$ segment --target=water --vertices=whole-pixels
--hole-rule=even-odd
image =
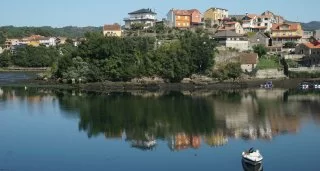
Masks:
[[[319,107],[320,97],[317,92],[301,92],[281,90],[253,90],[220,92],[216,91],[197,93],[184,92],[154,93],[142,93],[138,92],[128,93],[88,94],[77,92],[30,88],[26,90],[21,88],[2,87],[0,91],[0,170],[25,171],[64,171],[113,170],[117,171],[130,170],[221,170],[242,171],[241,152],[252,147],[259,148],[264,157],[263,168],[268,171],[297,171],[306,170],[311,171],[320,169],[318,163],[320,156],[320,118]]]
[[[24,81],[31,79],[33,79],[37,77],[37,73],[39,72],[0,72],[0,83],[1,85],[6,84],[18,83]]]

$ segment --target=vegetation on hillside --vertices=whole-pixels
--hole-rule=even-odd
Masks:
[[[102,31],[102,27],[78,27],[70,26],[59,28],[54,28],[49,26],[39,27],[21,27],[7,26],[3,26],[1,27],[0,28],[0,44],[4,43],[3,38],[20,38],[29,36],[34,34],[36,35],[49,36],[53,36],[57,37],[59,36],[63,37],[76,38],[84,37],[85,32],[95,32]]]
[[[128,81],[134,78],[145,76],[158,76],[166,79],[172,82],[178,82],[187,77],[195,73],[202,74],[206,73],[214,65],[215,43],[208,38],[208,36],[187,31],[176,40],[166,44],[159,45],[155,38],[145,37],[126,37],[122,38],[114,37],[105,37],[99,33],[89,33],[85,34],[86,40],[81,43],[78,48],[63,56],[58,62],[57,69],[54,74],[57,78],[69,79],[74,78],[89,81],[102,81],[106,80],[115,81]]]

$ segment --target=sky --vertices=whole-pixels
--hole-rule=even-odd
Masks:
[[[129,15],[127,13],[143,8],[150,8],[156,10],[158,19],[165,18],[167,13],[171,8],[180,9],[189,9],[196,8],[202,12],[211,7],[216,7],[228,9],[230,14],[245,14],[246,12],[251,13],[260,14],[268,9],[278,15],[284,16],[286,20],[303,22],[320,21],[320,16],[316,15],[320,4],[320,0],[192,0],[117,0],[113,1],[109,0],[1,0],[0,5],[0,26],[10,25],[19,26],[50,26],[54,27],[73,26],[101,26],[105,24],[119,23],[124,24],[123,19]]]

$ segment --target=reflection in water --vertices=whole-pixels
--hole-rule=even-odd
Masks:
[[[189,148],[198,149],[205,143],[212,147],[222,146],[226,144],[230,138],[249,140],[259,139],[269,141],[278,135],[290,133],[296,133],[300,130],[301,119],[309,117],[320,122],[320,117],[318,112],[320,98],[315,94],[306,94],[306,92],[299,92],[279,90],[254,90],[223,92],[219,91],[206,93],[206,96],[192,96],[179,93],[162,93],[158,96],[154,92],[152,96],[140,96],[138,92],[133,94],[127,93],[112,93],[99,95],[80,93],[73,91],[56,91],[41,89],[20,89],[2,88],[0,91],[0,103],[7,101],[24,101],[29,104],[40,104],[44,102],[58,103],[65,117],[75,117],[80,119],[79,124],[79,130],[86,132],[89,138],[103,134],[108,139],[125,139],[132,147],[143,150],[153,150],[157,145],[157,140],[159,139],[167,141],[168,147],[173,151],[178,151]],[[302,115],[302,113],[308,113],[311,115]]]
[[[247,163],[242,159],[242,164],[244,171],[263,171],[263,165],[264,164],[260,163],[256,165],[252,165]]]

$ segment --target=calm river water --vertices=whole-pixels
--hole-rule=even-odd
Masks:
[[[241,152],[252,147],[258,148],[264,156],[263,169],[269,171],[315,171],[320,170],[320,124],[320,97],[318,92],[302,92],[282,90],[247,90],[243,91],[188,93],[190,92],[146,93],[137,92],[131,93],[87,94],[78,92],[41,89],[33,89],[2,87],[0,91],[0,171],[88,171],[113,170],[117,171],[132,170],[160,171],[167,170],[204,170],[239,171],[244,170],[241,161]]]

